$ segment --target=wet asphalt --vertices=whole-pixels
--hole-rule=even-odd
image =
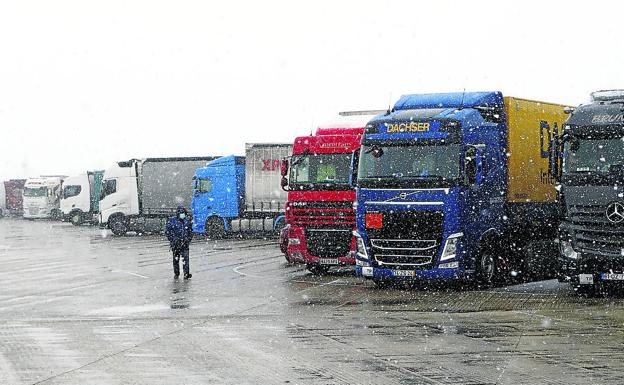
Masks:
[[[624,384],[624,296],[616,293],[598,298],[578,297],[567,285],[551,280],[492,289],[463,291],[456,288],[380,289],[353,276],[349,269],[321,277],[310,275],[302,266],[286,264],[274,239],[230,239],[214,242],[196,238],[191,248],[192,280],[174,280],[167,241],[160,235],[115,237],[94,227],[30,220],[0,219],[0,384],[568,384]]]

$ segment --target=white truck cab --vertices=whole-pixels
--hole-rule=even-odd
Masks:
[[[128,218],[139,215],[139,203],[137,177],[138,160],[132,160],[117,163],[105,170],[102,185],[102,191],[100,197],[100,219],[99,217],[100,226],[108,225],[114,232],[118,231],[121,227],[125,228]]]
[[[60,200],[62,183],[64,178],[63,176],[43,176],[36,178],[31,178],[26,181],[23,192],[23,206],[24,208],[23,217],[28,219],[45,218],[59,219],[61,215],[60,210]]]

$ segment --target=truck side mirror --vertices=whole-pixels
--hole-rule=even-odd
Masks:
[[[472,146],[467,146],[464,157],[464,172],[465,184],[469,186],[477,183],[477,151],[476,147]]]
[[[280,164],[281,182],[280,182],[282,190],[287,191],[288,189],[288,181],[289,163],[288,159],[285,158],[281,160]]]
[[[357,178],[359,163],[359,150],[357,150],[352,153],[351,164],[351,173],[349,179],[349,186],[353,188],[354,187],[356,187],[357,182]]]
[[[286,177],[288,175],[289,165],[289,161],[286,159],[282,159],[280,165],[280,169],[281,175],[282,177]]]
[[[560,141],[558,135],[554,135],[549,143],[549,150],[548,169],[549,175],[553,177],[556,181],[560,181],[559,180],[560,171],[559,173],[560,156]]]

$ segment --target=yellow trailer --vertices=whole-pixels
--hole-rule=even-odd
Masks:
[[[507,116],[508,132],[508,178],[507,201],[511,203],[554,203],[556,198],[555,184],[548,172],[548,147],[550,139],[561,131],[562,125],[568,117],[564,112],[565,105],[529,100],[513,97],[504,97],[504,108]]]

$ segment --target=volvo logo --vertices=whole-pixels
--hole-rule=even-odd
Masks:
[[[610,204],[607,208],[605,213],[608,220],[611,222],[616,224],[621,222],[624,221],[624,205],[618,202],[615,202]]]
[[[400,199],[405,200],[407,198],[408,194],[404,192],[402,194],[401,192],[398,196]]]

